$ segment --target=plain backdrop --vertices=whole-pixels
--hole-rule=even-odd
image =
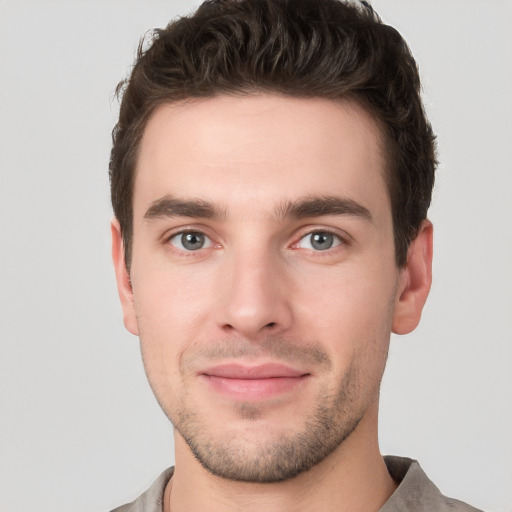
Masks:
[[[147,384],[141,364],[137,339],[124,331],[110,260],[109,222],[111,217],[107,172],[112,130],[119,106],[112,96],[117,82],[129,72],[141,34],[197,7],[197,1],[128,0],[0,0],[0,512],[103,511],[136,498],[164,468],[173,463],[172,428],[161,412]],[[489,511],[512,512],[512,3],[508,0],[373,0],[374,8],[407,39],[418,61],[424,83],[425,105],[439,139],[440,166],[430,218],[435,222],[434,286],[420,327],[412,336],[394,337],[382,390],[381,451],[416,458],[442,491]]]

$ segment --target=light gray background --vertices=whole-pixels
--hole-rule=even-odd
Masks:
[[[112,91],[130,67],[139,38],[149,28],[161,26],[178,13],[191,12],[197,1],[59,0],[0,0],[0,510],[4,512],[103,511],[136,497],[172,460],[171,428],[152,396],[141,366],[137,339],[124,331],[110,262],[109,229],[110,211],[107,172],[111,131],[118,110]],[[386,21],[402,31],[419,62],[424,81],[426,107],[439,137],[440,165],[431,217],[436,225],[434,285],[421,327],[411,336],[394,338],[382,391],[381,442],[383,452],[415,457],[443,491],[492,512],[512,511],[512,295],[512,3],[508,0],[452,0],[448,1],[374,0],[373,5]]]

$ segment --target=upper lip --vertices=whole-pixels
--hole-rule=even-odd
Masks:
[[[295,378],[307,375],[307,373],[279,363],[270,363],[254,365],[245,365],[244,364],[221,364],[204,369],[199,373],[204,375],[223,378],[248,380],[255,379],[282,378],[284,377]]]

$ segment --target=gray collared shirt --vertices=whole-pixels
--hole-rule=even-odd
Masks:
[[[417,462],[411,459],[386,455],[385,460],[389,472],[395,481],[399,482],[399,486],[390,498],[378,512],[483,512],[460,501],[443,496],[438,488],[430,481]],[[117,508],[110,512],[163,512],[163,499],[165,488],[173,473],[173,468],[166,469],[144,494],[131,503]]]

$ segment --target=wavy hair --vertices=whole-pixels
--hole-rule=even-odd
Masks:
[[[381,128],[385,147],[386,181],[391,204],[397,266],[406,264],[408,245],[416,236],[430,204],[437,162],[435,137],[423,109],[417,65],[405,41],[395,29],[383,23],[368,3],[331,0],[206,0],[194,14],[174,20],[164,29],[157,29],[141,40],[134,66],[129,77],[118,85],[116,92],[121,101],[119,119],[112,133],[113,143],[109,168],[113,209],[122,229],[127,267],[130,268],[133,224],[133,193],[137,156],[142,136],[149,118],[159,105],[191,98],[201,98],[224,94],[244,94],[270,92],[296,97],[318,97],[333,100],[352,98],[371,114]]]

